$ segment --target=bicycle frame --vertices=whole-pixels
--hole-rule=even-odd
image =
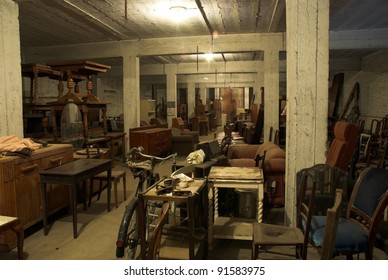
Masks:
[[[127,159],[127,164],[135,178],[139,178],[139,180],[134,197],[127,206],[120,225],[118,236],[116,243],[116,257],[121,258],[125,255],[125,248],[129,248],[131,251],[131,257],[134,257],[138,243],[139,245],[139,230],[137,227],[137,217],[138,197],[139,193],[144,191],[144,184],[147,183],[146,189],[151,187],[156,183],[158,183],[165,178],[160,179],[158,173],[154,172],[155,166],[157,161],[161,161],[160,165],[166,160],[173,157],[173,165],[176,166],[175,153],[164,158],[148,155],[142,153],[142,147],[134,148],[128,153],[133,159],[136,155],[148,159],[143,161],[135,162]],[[131,222],[135,224],[128,233]],[[135,155],[132,155],[134,151]],[[147,205],[143,206],[147,208]]]

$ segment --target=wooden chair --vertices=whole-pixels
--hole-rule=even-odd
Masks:
[[[378,226],[381,220],[384,210],[388,204],[388,170],[380,168],[373,168],[369,167],[360,174],[355,184],[349,201],[345,218],[339,218],[338,227],[333,250],[332,256],[345,255],[348,259],[352,259],[355,254],[365,253],[365,259],[372,259],[375,240]],[[310,231],[311,242],[318,246],[323,242],[322,229],[328,225],[327,218],[322,216],[315,216],[311,225]]]
[[[113,183],[114,190],[115,206],[118,207],[118,201],[117,188],[119,183],[121,179],[123,180],[124,200],[125,202],[126,198],[126,171],[118,170],[112,170],[111,173],[111,180]],[[93,195],[93,182],[98,180],[99,184],[99,188],[98,193],[97,200],[99,200],[103,187],[103,183],[107,181],[107,179],[108,175],[106,171],[97,175],[92,178],[90,184],[91,182],[89,197],[89,202],[88,206],[90,207]],[[101,156],[100,152],[100,148],[96,145],[91,145],[86,147],[87,154],[87,158],[91,158],[93,154],[97,153],[97,157]],[[92,148],[95,149],[92,154]]]
[[[341,212],[343,199],[343,189],[337,189],[334,203],[333,207],[327,210],[326,219],[326,226],[322,229],[323,239],[321,246],[314,245],[318,250],[319,255],[321,260],[328,260],[333,258],[333,251],[335,243],[335,237],[337,233],[338,224]],[[314,219],[314,215],[312,219],[312,224],[314,224]]]
[[[263,248],[267,246],[295,246],[295,254],[296,258],[307,259],[307,249],[309,241],[310,224],[313,214],[313,209],[316,187],[316,179],[313,173],[307,171],[304,175],[301,185],[298,197],[298,207],[297,222],[295,226],[286,226],[255,222],[253,225],[252,258],[253,259],[257,259],[259,255],[259,248]],[[312,187],[308,189],[308,180],[312,180]]]
[[[23,258],[23,254],[24,234],[24,230],[21,224],[21,222],[19,218],[15,217],[4,216],[0,215],[0,232],[8,230],[11,230],[16,233],[17,239],[18,255],[18,259],[22,260]]]
[[[159,254],[160,247],[163,227],[166,223],[168,219],[169,205],[168,201],[167,202],[163,204],[160,215],[156,221],[155,227],[151,232],[148,237],[147,242],[147,250],[146,259],[150,260],[154,260],[158,258]]]

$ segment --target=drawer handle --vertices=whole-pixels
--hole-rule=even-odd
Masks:
[[[62,162],[62,160],[65,158],[61,157],[57,157],[59,158],[50,159],[50,163],[53,164],[58,163],[60,166]]]
[[[28,167],[21,168],[21,171],[24,173],[26,173],[34,171],[38,166],[38,164],[34,164]]]

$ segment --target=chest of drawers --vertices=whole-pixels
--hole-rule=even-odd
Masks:
[[[29,156],[25,158],[14,156],[9,156],[0,158],[0,215],[11,216],[18,217],[21,221],[23,228],[26,229],[42,220],[41,189],[39,172],[71,161],[73,160],[73,146],[68,144],[53,144],[46,147],[35,151]],[[48,188],[48,204],[49,214],[52,214],[70,205],[69,192],[67,186],[57,185],[50,185]],[[14,234],[8,231],[0,233],[0,250],[7,251],[16,247],[16,239]]]
[[[130,148],[135,147],[142,146],[144,149],[144,153],[157,156],[160,155],[167,154],[171,148],[171,129],[163,128],[149,128],[151,129],[138,130],[130,132]]]

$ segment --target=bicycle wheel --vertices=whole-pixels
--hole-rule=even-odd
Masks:
[[[120,226],[118,236],[116,243],[116,258],[134,259],[136,257],[136,253],[139,242],[139,236],[137,214],[137,210],[138,200],[135,196],[130,202],[126,208]]]

